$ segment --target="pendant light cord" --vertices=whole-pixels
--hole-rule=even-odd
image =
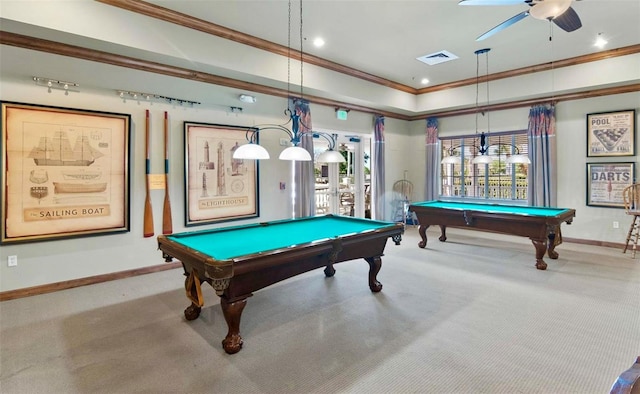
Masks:
[[[304,98],[303,97],[303,64],[304,66],[303,57],[303,15],[302,0],[300,0],[300,32],[299,30],[300,38],[300,99]]]

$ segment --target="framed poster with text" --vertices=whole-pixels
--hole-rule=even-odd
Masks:
[[[259,217],[258,167],[257,160],[232,159],[233,153],[241,145],[247,143],[246,134],[255,131],[255,128],[190,122],[184,122],[185,142],[185,202],[186,208],[185,225],[190,226],[255,217]]]
[[[635,110],[623,110],[623,111],[587,114],[587,157],[628,156],[635,156]]]
[[[592,206],[596,206],[624,208],[623,196],[622,193],[623,189],[632,184],[635,178],[635,162],[612,162],[610,163],[587,163],[587,205]]]
[[[129,231],[129,165],[130,115],[17,103],[2,102],[2,201],[2,226],[0,243],[28,242]]]

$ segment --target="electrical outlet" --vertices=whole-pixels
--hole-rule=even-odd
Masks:
[[[9,267],[13,267],[17,266],[18,262],[17,255],[10,255],[12,256],[8,256],[8,265]]]
[[[619,227],[619,222],[617,221],[613,221],[613,227],[614,229],[618,229]]]

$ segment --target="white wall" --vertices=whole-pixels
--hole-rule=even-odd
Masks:
[[[240,114],[230,113],[222,108],[185,108],[156,103],[123,102],[111,92],[85,90],[65,96],[60,90],[47,93],[46,88],[13,81],[2,81],[1,100],[131,114],[132,120],[130,176],[131,180],[131,231],[121,234],[0,246],[0,292],[155,265],[162,263],[161,254],[157,249],[155,237],[147,238],[142,237],[143,209],[145,195],[144,140],[144,109],[150,109],[152,116],[152,173],[162,173],[164,169],[163,157],[162,114],[167,109],[171,121],[170,172],[170,189],[173,212],[174,232],[221,226],[225,224],[184,228],[184,165],[183,121],[189,121],[248,126],[267,123],[285,123],[284,115],[279,116],[287,103],[284,99],[260,97],[259,105],[247,108]],[[558,206],[577,209],[574,224],[563,228],[563,236],[572,238],[619,243],[624,242],[630,220],[622,209],[591,207],[586,206],[586,163],[605,161],[638,161],[637,157],[586,159],[586,113],[626,109],[636,109],[640,117],[640,92],[558,103],[557,110],[558,167]],[[408,122],[387,118],[385,124],[386,186],[388,198],[387,213],[391,213],[391,189],[394,182],[405,177],[414,184],[414,200],[421,200],[424,195],[425,164],[424,143],[425,120]],[[290,193],[291,164],[273,159],[260,162],[260,218],[234,222],[238,224],[291,217]],[[312,105],[313,127],[372,135],[373,115],[350,111],[348,121],[336,121],[334,108]],[[492,131],[526,129],[528,108],[491,112]],[[474,132],[475,115],[440,118],[439,129],[442,136]],[[151,190],[156,235],[161,232],[163,190]],[[263,132],[260,141],[276,158],[280,149],[279,140],[283,134]],[[10,268],[5,263],[9,255],[18,255],[18,266]],[[279,190],[279,182],[286,182],[286,191]],[[620,228],[613,229],[612,221],[620,222]]]
[[[0,292],[162,264],[163,260],[154,237],[144,238],[142,229],[145,194],[145,110],[149,108],[151,116],[151,173],[164,174],[163,115],[167,110],[170,121],[170,189],[174,233],[229,225],[272,220],[291,217],[291,162],[281,161],[276,158],[283,147],[279,146],[279,140],[287,136],[277,131],[266,131],[260,134],[260,143],[270,151],[272,159],[259,161],[260,217],[256,218],[205,226],[185,227],[184,164],[183,121],[249,126],[268,123],[281,124],[287,122],[282,110],[286,107],[286,99],[262,97],[254,106],[245,105],[243,113],[231,113],[225,108],[189,108],[160,103],[136,102],[132,100],[123,101],[112,91],[94,91],[80,88],[81,92],[67,95],[57,89],[48,94],[46,88],[32,84],[3,80],[0,100],[127,114],[131,114],[130,179],[130,232],[108,235],[21,244],[0,245]],[[315,126],[361,133],[372,133],[373,115],[351,112],[347,121],[336,121],[334,108],[311,106]],[[164,190],[151,190],[155,229],[155,235],[161,234]],[[7,267],[6,258],[11,255],[18,255],[18,267]],[[280,182],[286,182],[286,190],[279,190]]]
[[[586,163],[618,162],[634,162],[636,169],[636,179],[640,170],[638,155],[639,155],[638,121],[640,117],[640,92],[565,102],[560,103],[557,107],[558,170],[558,205],[576,209],[576,217],[572,226],[567,226],[562,235],[568,237],[621,243],[625,242],[628,229],[631,222],[631,217],[625,214],[623,209],[586,206],[587,177],[586,172]],[[610,157],[603,158],[587,157],[587,147],[586,114],[611,111],[627,109],[636,109],[636,124],[636,156]],[[613,221],[621,223],[618,229],[613,228]]]

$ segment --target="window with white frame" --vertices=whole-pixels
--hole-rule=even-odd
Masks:
[[[512,160],[519,155],[528,155],[528,142],[526,130],[519,131],[492,133],[486,135],[486,144],[488,148],[484,154],[490,158],[489,164],[474,164],[473,159],[482,155],[480,147],[480,136],[476,134],[467,136],[451,137],[440,137],[442,162],[441,167],[441,197],[502,201],[506,203],[527,202],[528,180],[528,164],[520,163],[510,163],[508,159]]]

